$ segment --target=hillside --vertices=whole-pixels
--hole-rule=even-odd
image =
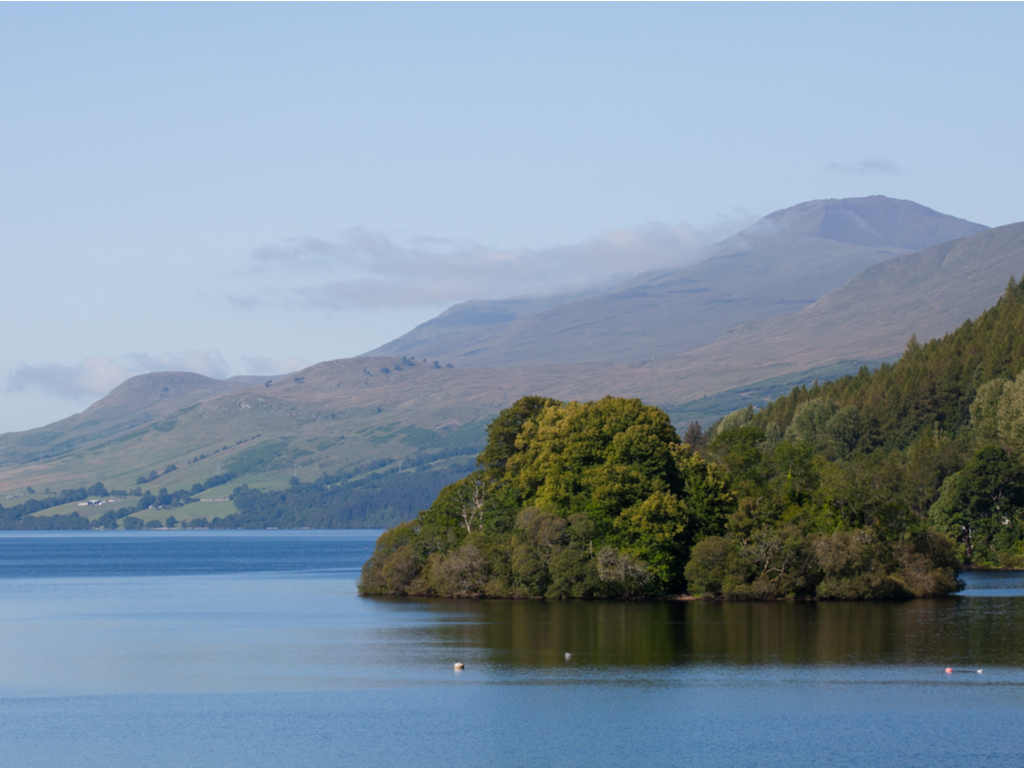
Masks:
[[[686,366],[709,366],[716,370],[734,367],[739,360],[752,369],[764,369],[784,360],[798,368],[860,358],[889,358],[901,352],[911,334],[923,341],[943,335],[966,319],[975,317],[998,300],[1008,278],[1024,273],[1024,222],[987,230],[972,237],[942,244],[875,265],[798,313],[732,329],[711,345],[679,360]]]
[[[688,268],[645,273],[599,295],[563,301],[547,308],[534,299],[463,303],[370,353],[446,360],[461,366],[508,367],[587,362],[617,362],[674,356],[705,346],[732,327],[798,311],[874,264],[933,245],[982,232],[986,227],[942,214],[915,203],[878,196],[865,198],[813,201],[770,214],[745,230],[706,249],[706,259]]]
[[[81,445],[118,434],[166,417],[215,396],[252,387],[254,383],[252,377],[237,377],[226,380],[216,380],[198,374],[185,372],[169,372],[136,376],[123,383],[81,413],[46,426],[20,433],[0,433],[0,468],[13,464],[23,464],[65,454]]]
[[[735,329],[708,345],[674,357],[645,360],[489,368],[457,366],[398,357],[365,357],[327,362],[275,379],[239,379],[221,382],[192,374],[149,374],[132,379],[81,414],[37,430],[0,436],[0,494],[23,494],[29,485],[38,491],[87,487],[100,480],[109,488],[184,491],[229,472],[233,477],[203,491],[203,497],[224,498],[239,484],[268,489],[329,475],[358,486],[358,509],[370,510],[379,522],[407,517],[430,499],[454,472],[467,472],[484,442],[485,423],[522,396],[535,393],[564,400],[594,400],[609,394],[638,398],[665,408],[681,431],[692,418],[707,424],[747,402],[765,403],[800,385],[834,378],[899,355],[912,332],[924,340],[943,334],[996,302],[1010,275],[1024,273],[1024,225],[1017,223],[876,264],[801,311]],[[201,510],[193,504],[177,517],[213,515],[214,504]]]

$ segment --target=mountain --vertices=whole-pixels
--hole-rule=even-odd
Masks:
[[[128,381],[85,412],[40,429],[0,436],[0,494],[24,493],[26,487],[77,488],[101,481],[110,488],[187,490],[199,483],[204,497],[224,498],[239,484],[270,490],[328,475],[352,491],[351,508],[380,525],[411,516],[456,475],[468,471],[484,442],[486,424],[500,410],[528,393],[568,400],[593,400],[608,394],[639,398],[667,409],[680,429],[696,417],[706,424],[748,402],[763,403],[813,379],[827,380],[899,355],[913,332],[921,342],[948,332],[996,302],[1011,275],[1024,273],[1024,223],[991,229],[874,264],[798,311],[730,329],[711,342],[681,354],[650,359],[473,368],[405,357],[364,357],[320,363],[287,376],[217,381],[193,374],[148,374]],[[185,506],[175,516],[226,516],[235,510],[229,502]],[[829,206],[810,204],[799,216],[820,216],[819,230],[829,232]],[[813,262],[805,252],[787,258]],[[166,512],[139,512],[155,520]],[[519,318],[532,308],[524,302]],[[77,511],[73,505],[55,512]]]
[[[112,436],[167,417],[211,397],[251,387],[256,377],[241,376],[225,380],[217,380],[189,372],[168,372],[136,376],[123,383],[81,413],[46,426],[20,433],[0,434],[0,467],[14,463],[27,463],[66,453],[85,443]]]
[[[1010,277],[1024,274],[1024,222],[987,230],[968,238],[945,243],[872,266],[800,312],[732,329],[711,345],[677,361],[683,366],[735,366],[739,363],[754,370],[784,359],[796,368],[829,364],[843,359],[890,358],[902,352],[910,336],[915,334],[921,342],[944,335],[967,319],[974,318],[997,301]]]
[[[932,245],[982,232],[987,227],[936,212],[913,202],[877,197],[812,201],[770,214],[745,230],[706,249],[706,259],[690,267],[641,274],[600,295],[555,302],[551,307],[536,299],[463,303],[368,354],[441,359],[463,366],[492,367],[621,361],[669,357],[699,348],[736,326],[798,311],[873,264]]]

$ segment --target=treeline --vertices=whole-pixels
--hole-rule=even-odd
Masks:
[[[788,597],[869,598],[943,594],[957,590],[958,563],[951,540],[896,513],[873,527],[844,524],[840,512],[815,495],[817,458],[811,448],[784,441],[768,447],[763,431],[747,425],[723,430],[712,442],[694,447],[681,441],[663,411],[637,401],[609,397],[593,403],[566,403],[534,397],[522,399],[492,422],[477,472],[445,488],[431,506],[414,520],[385,532],[364,568],[359,587],[362,594],[570,598],[630,598],[691,592],[737,599],[770,599]]]
[[[116,528],[120,525],[127,528],[140,528],[147,525],[138,519],[129,517],[135,513],[152,508],[174,509],[196,501],[194,496],[202,491],[231,481],[235,477],[229,473],[222,473],[192,486],[191,491],[179,490],[171,492],[162,487],[155,495],[150,491],[140,491],[108,490],[101,481],[91,486],[65,490],[41,499],[30,499],[21,504],[6,508],[0,505],[0,530],[72,530]],[[65,504],[84,501],[92,497],[105,497],[126,498],[139,494],[138,501],[131,505],[109,510],[91,520],[74,512],[62,515],[37,515],[41,511]]]
[[[10,507],[0,506],[0,530],[74,530],[91,528],[90,520],[75,513],[65,515],[37,516],[33,514],[53,507],[85,500],[91,496],[104,496],[111,495],[102,483],[97,483],[92,486],[63,490],[54,495],[39,499],[34,498]]]
[[[231,497],[238,512],[223,518],[214,518],[210,523],[210,528],[382,528],[409,519],[410,511],[425,508],[444,486],[464,476],[472,469],[472,465],[454,464],[440,470],[401,472],[396,469],[355,480],[346,480],[347,473],[325,475],[313,482],[295,482],[283,490],[263,491],[242,486],[234,490]]]

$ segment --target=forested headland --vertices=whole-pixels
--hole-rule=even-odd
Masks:
[[[492,421],[476,472],[446,487],[427,511],[383,534],[359,581],[361,594],[568,598],[653,597],[685,593],[730,599],[870,599],[941,595],[956,591],[961,567],[1024,567],[1024,289],[1012,278],[999,304],[944,338],[921,345],[912,337],[900,361],[820,385],[798,388],[757,412],[751,407],[731,414],[706,432],[693,423],[680,439],[664,413],[637,400],[609,398],[589,403],[565,403],[538,397],[523,398]]]

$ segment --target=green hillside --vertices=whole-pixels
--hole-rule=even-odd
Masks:
[[[30,496],[24,490],[32,486],[37,499],[47,498],[45,491],[103,483],[106,488],[157,493],[158,488],[187,491],[217,475],[231,475],[231,482],[196,496],[222,499],[241,483],[253,488],[285,488],[292,480],[311,481],[325,474],[343,477],[348,484],[364,484],[379,475],[399,474],[414,500],[396,509],[394,502],[371,510],[377,523],[406,518],[414,505],[429,502],[430,496],[456,472],[464,475],[482,445],[489,406],[463,402],[457,408],[445,401],[433,401],[426,392],[432,380],[452,372],[398,359],[378,360],[372,372],[364,360],[321,364],[294,376],[206,397],[212,388],[202,381],[191,398],[179,392],[180,402],[198,401],[141,425],[132,420],[117,422],[117,415],[129,409],[139,390],[162,392],[186,381],[175,374],[150,374],[127,382],[86,413],[33,432],[4,436],[5,465],[1,470],[7,495],[23,494],[5,503],[21,503]],[[175,513],[179,519],[211,516],[204,504],[191,504]],[[26,461],[16,463],[9,458],[25,445]],[[82,510],[64,509],[98,517],[103,507]],[[410,404],[409,386],[416,388],[415,409]]]

